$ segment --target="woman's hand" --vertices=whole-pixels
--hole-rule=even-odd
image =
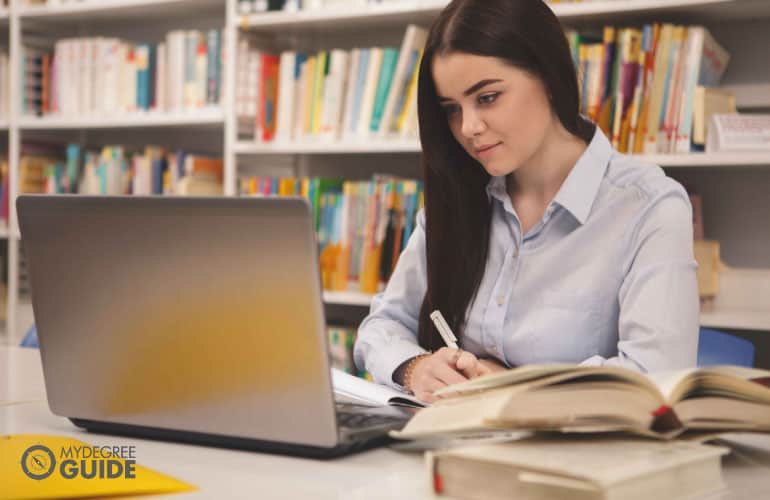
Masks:
[[[480,364],[478,359],[473,354],[466,351],[460,351],[444,347],[432,354],[419,359],[411,371],[407,388],[411,390],[418,399],[431,403],[437,400],[434,392],[448,385],[462,382],[466,380],[490,373],[489,368]]]
[[[510,368],[501,364],[496,360],[489,358],[478,359],[478,364],[489,373],[491,373],[508,370]]]

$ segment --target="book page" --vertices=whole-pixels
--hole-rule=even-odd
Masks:
[[[689,369],[655,372],[647,374],[647,377],[656,385],[666,401],[670,404],[672,403],[673,395],[678,385],[691,375],[697,371],[697,368],[689,368]]]
[[[656,384],[668,403],[672,405],[685,398],[693,391],[703,392],[728,397],[735,397],[740,396],[747,399],[766,401],[770,401],[770,371],[760,369],[726,365],[653,373],[648,375],[649,379]]]
[[[569,364],[550,364],[546,365],[527,365],[488,375],[460,383],[451,385],[436,392],[436,395],[444,395],[468,393],[500,387],[537,379],[557,374],[565,373],[574,369],[579,365]]]
[[[477,392],[505,386],[519,386],[524,390],[558,383],[563,384],[573,382],[577,383],[586,382],[586,377],[600,378],[623,383],[641,388],[658,395],[658,391],[655,385],[644,375],[625,368],[609,366],[585,366],[573,364],[549,364],[545,365],[527,365],[488,375],[446,387],[436,392],[436,396],[452,396]]]
[[[339,396],[357,403],[372,406],[398,405],[423,407],[425,404],[413,396],[393,389],[389,387],[371,382],[361,378],[349,374],[337,369],[333,367],[332,372],[332,380],[335,396]]]

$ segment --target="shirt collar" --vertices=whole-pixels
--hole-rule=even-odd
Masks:
[[[613,151],[610,143],[599,127],[596,127],[593,138],[584,152],[573,167],[557,193],[553,201],[569,211],[581,224],[585,224],[596,197]],[[486,190],[489,198],[493,197],[504,203],[509,197],[507,193],[505,176],[490,177]]]
[[[554,202],[559,204],[571,213],[581,224],[585,224],[597,195],[613,152],[611,144],[597,125],[593,138],[586,149],[572,169],[554,198]]]

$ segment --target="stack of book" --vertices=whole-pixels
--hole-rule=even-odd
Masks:
[[[612,140],[613,145],[619,152],[644,154],[671,153],[687,153],[691,151],[697,86],[718,86],[730,58],[729,53],[715,41],[707,29],[701,26],[681,26],[670,24],[645,25],[642,29],[605,27],[601,37],[586,35],[573,31],[567,32],[581,84],[581,112],[597,123]]]
[[[119,39],[102,37],[62,39],[56,42],[53,51],[35,48],[24,48],[22,55],[22,113],[37,116],[51,114],[70,116],[92,115],[111,116],[139,111],[177,112],[219,106],[222,97],[221,84],[223,71],[221,30],[204,31],[169,31],[164,42],[156,44],[127,42]]]
[[[701,444],[733,431],[770,432],[770,371],[734,366],[718,366],[644,375],[628,369],[616,367],[593,367],[563,364],[525,366],[452,385],[435,393],[442,398],[417,412],[402,430],[391,434],[396,438],[438,443],[443,439],[477,438],[505,434],[515,436],[508,442],[435,451],[427,455],[433,488],[437,493],[464,498],[537,498],[625,499],[630,498],[685,498],[712,493],[725,486],[721,478],[720,457],[729,451],[724,448]]]
[[[256,38],[240,37],[237,55],[236,110],[239,137],[260,142],[283,141],[336,141],[342,139],[362,141],[368,138],[414,138],[417,134],[416,82],[420,58],[427,34],[425,29],[410,24],[407,29],[400,48],[388,47],[374,47],[304,53],[292,51],[273,53],[260,49],[265,44]]]

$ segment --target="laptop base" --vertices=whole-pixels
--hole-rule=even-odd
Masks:
[[[162,441],[170,441],[209,446],[317,459],[332,459],[360,452],[389,444],[394,441],[386,433],[342,443],[330,448],[244,438],[213,434],[174,430],[125,424],[103,422],[76,418],[68,418],[73,424],[90,432],[101,434],[110,434]]]

